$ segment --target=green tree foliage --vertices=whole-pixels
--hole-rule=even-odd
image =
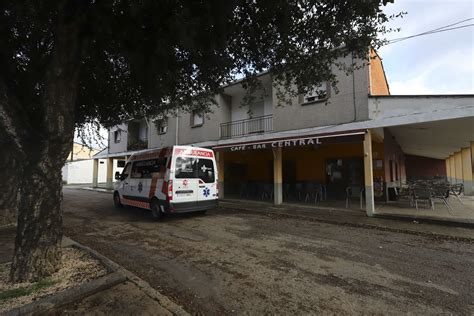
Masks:
[[[366,58],[369,45],[378,45],[377,34],[386,31],[382,25],[387,19],[381,10],[379,0],[352,1],[348,0],[308,0],[294,1],[272,0],[194,0],[154,1],[97,0],[27,1],[3,0],[0,6],[0,144],[4,149],[5,163],[15,163],[17,167],[14,172],[0,174],[20,188],[18,231],[12,276],[14,280],[41,278],[57,268],[61,231],[60,190],[60,170],[71,147],[74,130],[88,123],[100,123],[107,127],[137,116],[153,116],[174,109],[204,108],[209,105],[209,97],[219,92],[223,85],[238,77],[254,77],[257,73],[271,69],[275,80],[286,88],[296,87],[301,93],[324,80],[334,80],[330,67],[338,58],[351,54],[357,58]],[[0,198],[0,208],[8,200]],[[37,191],[31,194],[32,181]]]
[[[191,97],[212,95],[224,84],[238,76],[249,76],[265,70],[271,69],[289,84],[293,82],[304,88],[331,78],[330,66],[337,58],[352,53],[365,59],[369,45],[376,45],[376,36],[386,18],[379,8],[379,1],[342,1],[338,0],[314,1],[133,1],[81,1],[77,0],[62,6],[63,14],[79,14],[82,39],[80,79],[77,102],[75,108],[75,122],[77,126],[97,119],[107,126],[138,115],[159,113],[171,107],[189,107]],[[61,7],[56,1],[3,1],[0,25],[2,44],[0,59],[3,78],[12,94],[16,96],[33,130],[42,130],[35,121],[41,111],[41,100],[45,83],[45,74],[53,52],[58,12]],[[79,7],[75,12],[73,6]]]

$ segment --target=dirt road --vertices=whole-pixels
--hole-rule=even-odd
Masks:
[[[470,243],[370,229],[358,228],[246,213],[225,209],[210,212],[206,215],[172,216],[157,224],[146,211],[130,208],[117,210],[113,207],[112,196],[108,194],[64,188],[65,234],[78,241],[97,250],[132,271],[191,312],[209,315],[226,314],[289,314],[328,313],[349,314],[360,313],[397,314],[410,312],[418,314],[437,313],[474,314],[474,245]]]

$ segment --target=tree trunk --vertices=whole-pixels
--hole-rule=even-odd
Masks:
[[[0,156],[0,166],[2,166],[2,181],[0,181],[0,226],[15,223],[17,218],[19,182],[19,175],[20,177],[22,167],[20,158],[11,143],[1,142],[0,145],[2,149],[2,153]]]
[[[58,20],[55,32],[55,43],[51,63],[46,74],[45,86],[41,110],[37,111],[41,118],[41,123],[36,135],[32,135],[23,142],[23,148],[26,155],[25,164],[21,181],[17,234],[15,244],[15,250],[10,272],[11,282],[35,281],[50,275],[59,269],[61,261],[62,217],[61,201],[62,197],[62,180],[61,169],[66,160],[72,144],[74,132],[74,115],[77,96],[81,55],[84,48],[85,39],[81,35],[81,28],[84,16],[84,10],[83,3],[79,1],[63,1],[60,5],[58,12]]]
[[[3,77],[0,77],[0,145],[1,150],[0,157],[0,177],[3,181],[0,181],[0,225],[15,223],[17,218],[18,196],[20,180],[25,156],[21,145],[20,140],[24,134],[13,127],[21,124],[22,120],[18,117],[11,116],[15,109],[19,108],[17,100],[9,95],[8,90]]]
[[[50,275],[56,271],[61,261],[62,217],[61,201],[62,197],[62,181],[61,170],[51,164],[48,157],[25,170],[21,191],[15,252],[11,269],[11,279],[17,281],[36,281]]]

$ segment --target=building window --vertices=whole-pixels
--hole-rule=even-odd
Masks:
[[[121,140],[121,130],[115,130],[114,133],[114,141],[115,143],[119,143]]]
[[[117,168],[124,168],[125,166],[125,162],[127,161],[123,160],[117,160]]]
[[[148,124],[146,120],[147,119],[144,119],[139,121],[139,132],[138,137],[141,142],[147,142],[148,140]]]
[[[168,118],[161,115],[160,116],[159,115],[155,121],[155,124],[157,129],[157,133],[160,135],[162,134],[166,134],[168,129]]]
[[[314,87],[300,98],[300,103],[305,104],[309,104],[327,100],[329,96],[329,84],[326,82],[324,82]]]
[[[202,113],[196,110],[193,110],[191,114],[191,126],[194,127],[202,126],[204,122],[204,117]]]

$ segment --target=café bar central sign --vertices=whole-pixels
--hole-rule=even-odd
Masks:
[[[275,148],[292,147],[299,146],[318,145],[323,144],[319,138],[303,138],[305,139],[291,140],[277,141],[265,143],[261,143],[249,144],[238,145],[230,147],[230,151],[256,150],[260,149]]]
[[[347,143],[360,142],[363,140],[363,133],[350,133],[352,134],[346,135],[315,137],[284,139],[260,142],[243,143],[232,145],[216,146],[213,150],[222,151],[230,151],[234,152],[238,151],[257,150],[279,148],[295,147],[304,146],[317,146],[325,144],[343,143]]]

